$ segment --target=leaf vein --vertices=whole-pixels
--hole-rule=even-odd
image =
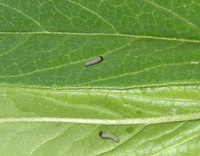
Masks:
[[[0,34],[7,35],[23,35],[30,34],[34,35],[38,34],[55,35],[65,35],[82,36],[103,36],[120,37],[134,38],[143,39],[150,39],[157,40],[172,41],[181,42],[196,43],[200,43],[200,40],[196,40],[180,38],[161,37],[153,36],[141,35],[125,34],[120,34],[104,33],[87,33],[71,32],[56,32],[42,31],[39,31],[35,32],[0,32]]]
[[[161,67],[173,66],[180,65],[184,65],[191,64],[191,62],[184,62],[182,63],[175,63],[163,64],[150,67],[137,71],[128,73],[126,73],[119,75],[106,78],[100,79],[95,80],[83,83],[81,83],[78,85],[89,84],[95,82],[99,82],[101,81],[114,79],[119,78],[125,76],[133,75],[145,72],[146,71],[147,71]]]
[[[0,5],[1,5],[15,11],[21,14],[22,15],[23,15],[34,22],[35,23],[41,28],[42,28],[43,31],[45,31],[45,30],[41,24],[30,16],[17,9],[2,3],[0,3]]]
[[[17,122],[15,123],[22,122],[41,122],[64,123],[68,123],[87,124],[108,125],[123,125],[142,124],[157,124],[162,123],[177,122],[195,120],[199,120],[200,118],[200,113],[191,113],[189,114],[173,115],[157,117],[143,118],[134,118],[116,119],[93,119],[75,118],[52,118],[44,117],[36,118],[32,117],[10,118],[0,118],[0,123],[8,123]]]
[[[157,4],[152,2],[153,1],[146,0],[142,0],[146,2],[147,2],[152,5],[160,9],[172,14],[176,17],[177,17],[183,21],[196,28],[200,28],[198,26],[186,19],[174,12],[173,11],[161,6]]]
[[[200,136],[200,134],[198,134],[193,136],[189,138],[187,138],[187,139],[182,141],[178,143],[163,150],[153,155],[154,156],[160,155],[160,154],[165,152],[178,146],[183,144],[196,138]]]
[[[107,24],[112,27],[113,30],[118,34],[119,33],[115,27],[113,26],[115,25],[113,25],[101,16],[93,10],[90,9],[86,7],[79,3],[74,2],[74,1],[69,0],[65,0],[67,1],[82,8],[83,9],[93,14],[99,18]]]

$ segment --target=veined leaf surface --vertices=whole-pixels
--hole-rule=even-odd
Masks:
[[[87,0],[0,0],[1,17],[0,22],[0,147],[0,155],[22,156],[47,155],[140,155],[200,155],[200,27],[200,4],[198,0],[170,0],[166,1],[154,0],[119,0],[115,1],[103,0],[99,1]],[[119,144],[110,140],[105,140],[99,137],[99,130],[115,134],[120,140]],[[85,61],[95,58],[102,55],[104,61],[89,67],[84,66]]]

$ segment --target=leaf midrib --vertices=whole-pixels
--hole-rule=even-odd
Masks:
[[[196,112],[198,113],[181,114],[177,115],[169,115],[158,117],[139,118],[133,118],[115,119],[107,119],[83,118],[68,118],[42,117],[25,117],[7,118],[2,118],[0,119],[0,123],[9,123],[28,122],[41,122],[66,123],[85,124],[89,124],[108,125],[123,125],[142,124],[155,124],[177,122],[195,120],[199,120],[200,118],[200,112]]]
[[[60,90],[89,90],[109,90],[118,91],[130,89],[139,89],[152,88],[169,87],[174,86],[172,87],[189,86],[200,86],[200,82],[194,81],[195,82],[190,81],[188,82],[181,82],[171,83],[157,84],[139,85],[124,87],[120,87],[114,86],[116,87],[108,86],[91,86],[73,87],[71,86],[63,87],[41,86],[21,85],[5,84],[7,83],[0,84],[0,87],[15,87],[24,88],[29,89],[27,88],[34,89],[43,89]]]
[[[104,33],[87,33],[71,32],[55,32],[43,31],[40,31],[36,32],[0,32],[0,35],[34,35],[41,34],[46,35],[69,35],[86,36],[104,36],[121,37],[133,38],[142,39],[152,39],[159,40],[172,41],[181,42],[196,43],[200,43],[200,40],[194,40],[181,38],[169,37],[160,37],[156,36],[140,35],[124,34],[120,34]]]
[[[200,118],[200,113],[192,113],[188,114],[174,115],[158,117],[142,118],[137,118],[119,119],[92,119],[74,118],[49,118],[43,117],[39,118],[32,117],[22,118],[24,117],[18,118],[2,118],[0,119],[0,123],[10,123],[17,122],[15,123],[22,122],[47,122],[66,123],[70,123],[85,124],[89,124],[108,125],[124,125],[143,124],[156,124],[165,123],[178,122],[194,120],[199,120]]]

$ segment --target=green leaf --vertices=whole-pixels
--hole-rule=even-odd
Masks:
[[[154,0],[112,0],[97,1],[89,0],[0,0],[0,7],[0,121],[0,156],[15,155],[24,156],[53,155],[149,155],[200,155],[200,21],[200,4],[198,0],[170,0],[166,1]],[[101,130],[115,135],[120,139],[119,143],[98,137]],[[88,67],[83,66],[86,61],[97,57],[102,56],[105,61]]]

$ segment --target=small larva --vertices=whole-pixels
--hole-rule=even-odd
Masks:
[[[119,142],[119,139],[114,135],[113,134],[100,131],[99,134],[100,137],[103,138],[111,139],[115,141],[115,142]]]
[[[93,64],[100,63],[102,60],[103,62],[103,57],[102,56],[98,56],[97,58],[92,59],[85,62],[85,66],[87,67],[88,66],[95,65]]]

